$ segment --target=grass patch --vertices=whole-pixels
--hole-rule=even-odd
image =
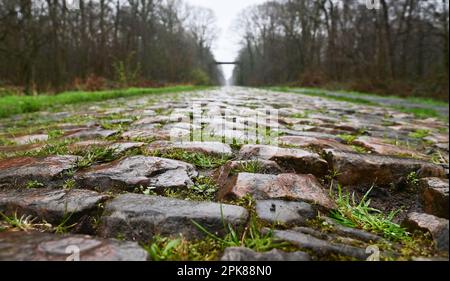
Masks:
[[[24,231],[28,231],[36,228],[35,227],[34,222],[36,219],[31,217],[31,216],[22,215],[21,217],[18,217],[16,211],[13,215],[9,216],[5,215],[4,213],[0,212],[0,218],[2,218],[10,228],[18,229],[19,230]]]
[[[253,173],[258,174],[266,172],[266,170],[261,162],[257,160],[252,160],[248,161],[243,161],[239,163],[238,167],[236,167],[230,172],[235,175],[241,173]]]
[[[73,152],[74,155],[82,156],[76,163],[76,167],[79,169],[87,168],[91,166],[96,163],[102,163],[114,161],[118,157],[117,150],[113,148],[97,146],[93,146],[88,148],[87,150],[81,150]]]
[[[349,145],[353,144],[353,142],[359,137],[355,135],[345,134],[339,134],[338,137],[344,141],[344,143]]]
[[[208,155],[203,153],[195,152],[190,152],[180,149],[175,148],[173,149],[161,150],[157,150],[150,153],[151,156],[178,160],[190,163],[201,169],[213,169],[223,165],[231,158],[229,157]]]
[[[420,129],[410,133],[408,136],[415,139],[423,139],[429,136],[431,131],[423,129]]]
[[[27,182],[26,187],[26,189],[30,189],[43,188],[44,186],[44,184],[38,181],[34,180],[35,181],[31,181]]]
[[[401,112],[406,113],[412,114],[416,117],[421,119],[432,118],[438,118],[445,119],[444,117],[435,110],[428,108],[409,108],[401,106],[391,106],[395,109]]]
[[[372,189],[369,190],[357,204],[355,196],[348,193],[343,193],[342,188],[338,185],[338,194],[335,200],[337,204],[337,209],[331,212],[331,217],[337,222],[348,227],[357,228],[383,235],[386,238],[395,241],[404,241],[410,239],[410,234],[401,226],[393,222],[394,218],[399,212],[399,210],[393,211],[386,215],[379,210],[370,207],[371,201],[368,197]]]
[[[188,241],[182,237],[174,239],[159,236],[155,236],[149,245],[143,245],[143,247],[149,254],[152,261],[215,261],[222,250],[219,244],[214,240],[208,237],[204,239],[196,241]]]
[[[305,95],[325,98],[333,100],[373,106],[385,107],[387,106],[402,112],[412,114],[418,118],[424,119],[432,117],[448,120],[448,116],[441,115],[440,113],[433,109],[429,108],[412,108],[396,105],[388,105],[379,103],[369,100],[370,97],[392,98],[411,102],[419,104],[437,106],[443,106],[448,107],[448,103],[430,99],[428,98],[424,98],[412,97],[402,98],[394,96],[381,96],[374,94],[366,94],[354,92],[338,91],[333,91],[336,93],[340,93],[348,96],[338,96],[330,94],[330,92],[325,90],[314,88],[301,88],[279,87],[272,87],[268,89],[270,90],[284,92],[303,94]]]
[[[21,96],[8,96],[0,97],[0,118],[7,117],[16,114],[35,112],[37,111],[46,110],[53,107],[58,107],[62,105],[79,103],[100,101],[105,100],[124,97],[130,97],[151,94],[173,93],[177,92],[192,91],[205,89],[209,87],[187,86],[175,86],[177,87],[153,88],[133,88],[121,90],[114,90],[90,92],[84,92],[80,91],[76,92],[66,92],[56,95]]]
[[[355,97],[336,96],[327,94],[327,92],[323,90],[317,89],[294,89],[287,87],[275,87],[269,89],[271,90],[283,92],[295,93],[302,94],[315,97],[320,97],[334,100],[339,101],[349,102],[351,103],[367,105],[379,106],[380,104],[363,98]]]
[[[168,197],[186,200],[199,201],[213,201],[218,190],[218,186],[212,178],[208,177],[200,176],[194,180],[194,185],[187,188],[188,189],[176,190],[166,190],[164,193],[165,196]],[[144,195],[147,190],[144,190]]]

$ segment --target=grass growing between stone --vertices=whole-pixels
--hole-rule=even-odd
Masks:
[[[397,224],[393,220],[399,212],[399,210],[393,211],[386,215],[384,213],[377,209],[370,207],[371,201],[368,197],[372,189],[369,190],[358,203],[355,198],[355,194],[351,195],[349,192],[345,193],[343,192],[341,187],[338,185],[338,194],[335,200],[337,204],[337,209],[331,212],[331,217],[340,224],[348,227],[361,229],[382,235],[386,238],[393,241],[406,241],[410,240],[410,233],[407,232],[406,229]]]
[[[0,218],[6,223],[7,227],[8,228],[19,229],[17,230],[26,231],[31,230],[35,228],[34,222],[36,219],[30,216],[24,215],[23,215],[19,217],[18,216],[16,212],[10,216],[5,215],[4,213],[0,212]]]
[[[150,153],[150,156],[159,157],[177,160],[187,162],[192,164],[198,168],[203,169],[213,169],[223,165],[230,159],[229,157],[221,156],[208,155],[203,153],[195,152],[190,152],[180,149],[170,149],[161,151],[159,150]]]
[[[76,151],[72,154],[80,156],[82,157],[76,162],[76,169],[82,169],[87,168],[97,163],[102,163],[114,161],[118,157],[117,150],[113,148],[97,146],[93,146],[88,148],[87,150],[82,150]]]
[[[7,117],[16,114],[27,113],[51,109],[49,108],[70,104],[99,101],[124,97],[130,97],[151,94],[173,93],[206,89],[209,87],[187,86],[175,86],[177,87],[154,88],[134,88],[118,90],[101,91],[93,92],[66,92],[56,95],[21,96],[8,96],[0,97],[0,118]]]
[[[218,190],[218,186],[212,178],[208,177],[201,176],[194,179],[194,185],[190,186],[186,189],[174,190],[167,190],[164,192],[164,196],[179,199],[197,201],[214,201],[216,194]]]
[[[211,261],[216,260],[222,250],[220,244],[213,239],[208,237],[204,239],[195,241],[188,241],[182,237],[173,239],[159,236],[154,236],[152,243],[142,246],[149,253],[151,261]]]

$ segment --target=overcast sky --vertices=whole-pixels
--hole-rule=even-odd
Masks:
[[[250,5],[262,3],[268,0],[185,0],[194,5],[211,8],[215,12],[218,22],[218,26],[221,31],[219,35],[219,38],[213,47],[213,52],[217,60],[222,61],[232,61],[237,57],[237,53],[239,49],[239,38],[233,34],[231,27],[241,11]],[[231,66],[224,66],[225,77],[228,79],[231,75],[233,67]]]

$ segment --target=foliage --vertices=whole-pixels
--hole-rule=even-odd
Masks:
[[[230,159],[224,156],[220,156],[210,155],[198,152],[189,152],[181,149],[173,148],[175,149],[159,150],[150,153],[152,156],[172,159],[179,160],[190,163],[201,169],[211,169],[216,168],[226,163]]]
[[[207,73],[200,69],[196,69],[192,71],[191,76],[191,82],[195,85],[203,86],[208,85],[212,84],[211,83]]]
[[[338,194],[335,200],[337,204],[337,209],[331,212],[331,217],[339,223],[347,227],[358,228],[380,234],[389,239],[396,241],[406,240],[410,239],[410,235],[404,228],[393,222],[394,218],[398,214],[400,210],[392,211],[387,215],[384,214],[379,210],[370,207],[371,201],[368,197],[373,188],[370,189],[357,204],[354,193],[352,196],[349,192],[343,193],[342,188],[338,185]]]
[[[129,97],[152,94],[170,93],[200,90],[205,88],[202,87],[190,86],[175,86],[177,87],[155,88],[133,88],[121,90],[114,90],[90,92],[85,92],[81,91],[77,92],[67,92],[56,95],[23,96],[10,96],[0,97],[0,118],[22,113],[29,113],[43,110],[47,110],[53,107],[60,107],[61,105],[81,103],[92,102],[124,97]]]

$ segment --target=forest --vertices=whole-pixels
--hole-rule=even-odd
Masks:
[[[118,87],[124,88],[132,86],[151,87],[163,85],[188,83],[205,85],[222,83],[223,78],[221,72],[216,66],[210,47],[216,33],[214,12],[206,8],[195,7],[178,0],[46,0],[0,0],[0,86],[30,95],[45,92],[60,92],[66,90],[96,90]]]
[[[376,5],[367,7],[367,1],[349,0],[336,1],[330,0],[278,0],[251,7],[241,13],[235,27],[241,38],[241,49],[239,55],[240,66],[234,70],[234,79],[238,84],[254,86],[283,84],[298,86],[342,88],[365,92],[411,96],[425,96],[448,100],[449,57],[448,32],[448,0],[425,1],[417,0],[389,0],[371,1]]]

